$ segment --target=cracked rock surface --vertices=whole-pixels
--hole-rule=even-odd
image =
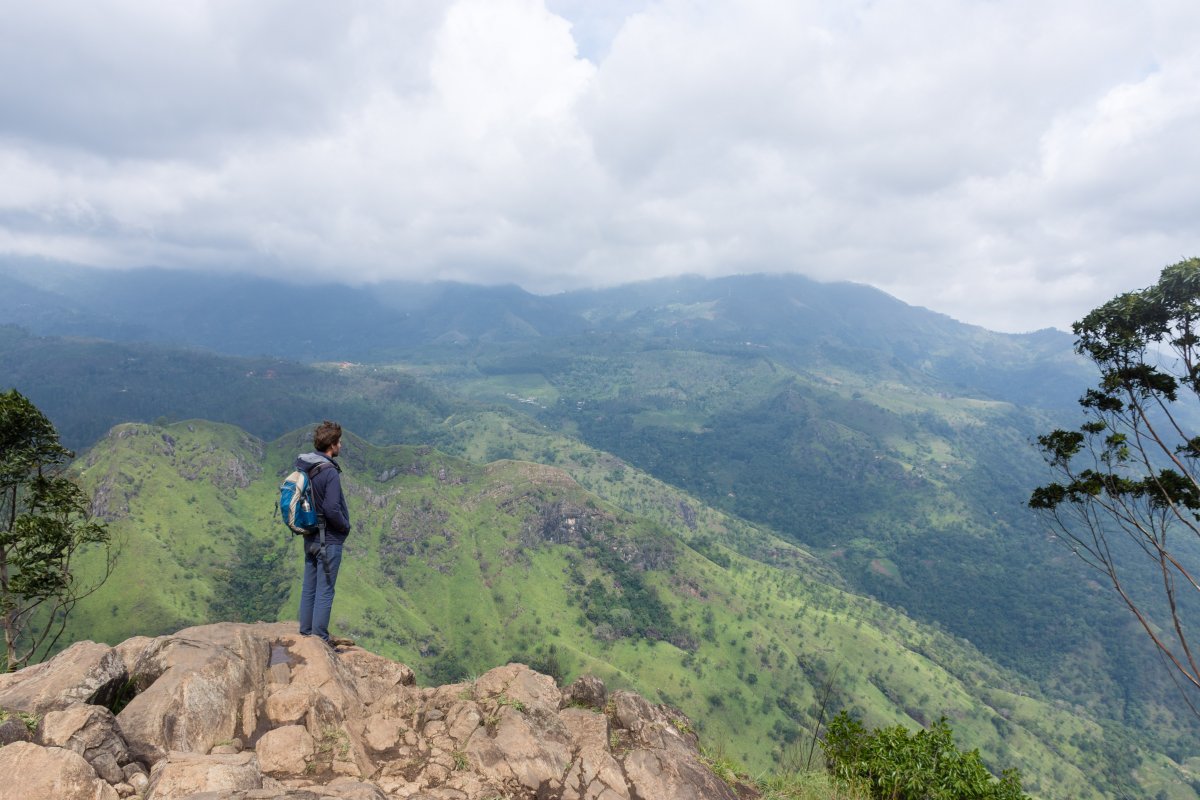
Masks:
[[[89,643],[73,646],[53,659],[0,680],[0,707],[38,716],[32,739],[0,747],[0,774],[18,776],[0,787],[0,800],[44,795],[69,800],[124,798],[218,800],[322,800],[492,800],[734,800],[737,796],[700,758],[695,735],[683,715],[627,691],[608,693],[600,679],[587,675],[567,688],[519,663],[498,667],[468,683],[420,689],[410,668],[357,647],[335,652],[314,638],[300,636],[293,623],[218,623],[155,638],[135,637],[115,648]],[[107,707],[121,691],[126,702],[115,717]]]

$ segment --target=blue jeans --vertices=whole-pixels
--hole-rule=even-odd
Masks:
[[[309,553],[309,546],[319,547],[315,536],[304,536],[305,564],[302,587],[299,619],[300,633],[304,635],[315,635],[327,641],[331,638],[328,629],[335,590],[335,585],[342,556],[343,545],[327,543],[323,559],[320,553]]]

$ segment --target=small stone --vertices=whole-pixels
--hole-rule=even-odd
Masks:
[[[435,786],[444,782],[450,776],[451,771],[448,767],[435,763],[430,763],[421,774],[421,776],[425,784]]]
[[[132,786],[139,795],[144,794],[149,784],[149,776],[143,772],[137,772],[127,778],[127,782]]]
[[[268,717],[275,726],[283,726],[297,724],[303,721],[312,703],[312,690],[307,686],[291,685],[274,693],[266,701],[266,712]]]
[[[281,684],[286,685],[290,682],[291,674],[288,665],[284,663],[278,663],[271,665],[269,671],[269,683],[274,684]]]
[[[332,771],[339,775],[353,776],[357,777],[361,774],[358,765],[353,762],[335,760],[332,764]]]
[[[383,752],[396,746],[399,740],[399,723],[394,719],[382,716],[374,716],[368,720],[364,726],[363,739],[369,748],[376,752]]]
[[[119,765],[116,757],[109,752],[101,751],[92,756],[92,751],[84,755],[98,775],[108,783],[113,784],[122,782],[124,778],[123,770]]]
[[[133,784],[133,777],[139,774],[147,777],[148,773],[140,763],[132,762],[123,766],[123,774],[125,782]]]
[[[121,782],[114,785],[113,788],[121,798],[133,796],[137,792],[131,784],[123,782]]]
[[[214,755],[235,755],[240,752],[240,750],[230,745],[216,745],[209,752]]]
[[[0,724],[0,746],[6,745],[19,741],[30,741],[32,737],[26,726],[19,720],[15,718],[10,718]]]
[[[602,680],[594,675],[583,675],[563,691],[563,707],[574,705],[589,708],[600,711],[604,709],[607,699],[607,690]]]

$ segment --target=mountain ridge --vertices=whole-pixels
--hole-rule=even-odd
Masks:
[[[1005,379],[989,380],[983,366],[1003,372],[1013,369],[1013,360],[1044,360],[1061,370],[1072,364],[1070,338],[1066,333],[998,334],[898,300],[874,287],[850,283],[821,283],[793,273],[753,274],[712,279],[687,276],[608,288],[538,296],[512,285],[382,283],[366,287],[326,284],[306,286],[261,278],[154,269],[115,272],[78,268],[66,272],[73,279],[51,280],[56,267],[48,265],[36,306],[9,305],[0,310],[0,323],[18,324],[37,334],[81,334],[122,341],[152,340],[199,347],[236,356],[270,355],[301,360],[382,360],[425,347],[533,341],[609,333],[745,344],[748,332],[786,351],[794,366],[839,355],[819,352],[823,339],[858,343],[843,359],[883,351],[911,370],[930,357],[933,377],[955,383],[964,371],[999,397],[1009,390]],[[21,264],[0,264],[13,286],[22,285]],[[297,312],[307,316],[297,325]]]

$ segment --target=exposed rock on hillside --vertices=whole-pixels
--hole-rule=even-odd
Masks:
[[[49,662],[0,678],[0,706],[37,722],[27,739],[0,747],[0,800],[35,797],[99,800],[138,796],[153,800],[193,797],[197,800],[266,800],[270,798],[366,800],[479,800],[502,797],[536,800],[635,800],[734,799],[736,795],[703,764],[686,718],[628,691],[609,694],[600,680],[589,676],[561,690],[552,679],[517,663],[494,669],[473,682],[424,689],[415,686],[411,669],[356,647],[335,653],[316,639],[299,636],[295,625],[220,623],[156,638],[138,637],[113,648],[88,642],[74,645]]]

